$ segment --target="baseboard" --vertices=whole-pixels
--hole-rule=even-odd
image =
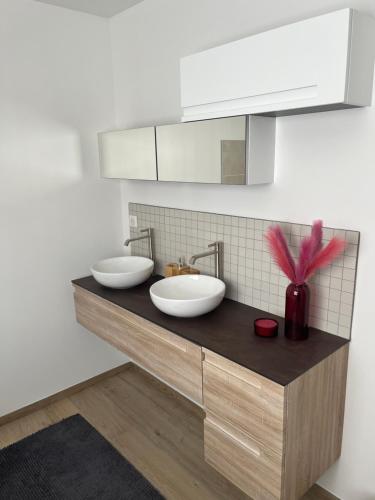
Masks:
[[[302,500],[340,500],[340,499],[317,484],[315,484],[302,498]]]
[[[123,371],[131,366],[131,362],[127,362],[127,363],[112,369],[86,380],[43,399],[7,414],[0,417],[0,426],[8,423],[45,407],[57,401],[70,396],[90,386],[95,384],[104,379],[115,375]]]

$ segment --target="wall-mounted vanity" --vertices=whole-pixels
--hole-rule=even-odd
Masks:
[[[208,463],[255,500],[298,500],[338,458],[341,452],[350,328],[344,325],[351,325],[359,235],[356,231],[340,231],[347,242],[349,255],[344,255],[339,268],[327,269],[328,277],[333,270],[336,280],[324,279],[314,284],[310,336],[307,341],[294,342],[284,338],[282,314],[285,302],[285,284],[280,278],[278,271],[266,273],[267,255],[261,252],[263,234],[270,221],[130,203],[128,212],[139,221],[140,227],[153,227],[155,239],[154,256],[157,272],[161,273],[166,263],[172,261],[178,243],[185,241],[184,255],[193,255],[197,250],[208,251],[204,243],[199,243],[199,228],[210,227],[210,235],[218,240],[224,237],[224,279],[233,300],[225,298],[215,310],[201,316],[184,318],[167,315],[157,308],[150,297],[150,288],[161,279],[160,274],[133,288],[118,290],[102,286],[91,276],[74,281],[76,317],[79,323],[126,354],[135,363],[203,408],[206,413],[204,425],[204,454]],[[254,320],[265,315],[279,321],[279,337],[266,339],[255,336],[253,329]],[[139,240],[139,229],[132,228],[132,254],[149,256],[148,238]],[[283,223],[284,230],[292,240],[305,233],[303,225]],[[212,275],[214,258],[208,257],[199,261],[200,270]],[[318,297],[331,297],[328,305],[343,313],[327,316],[326,306]],[[335,234],[335,228],[323,228],[323,235]],[[245,286],[251,298],[240,296]],[[233,274],[231,263],[238,262]]]
[[[117,130],[99,133],[99,142],[101,175],[106,178],[111,178],[198,183],[244,185],[273,182],[275,142],[275,119],[267,117],[238,116],[218,119],[189,122],[126,130]]]
[[[308,342],[290,342],[282,335],[273,339],[265,339],[254,336],[251,325],[261,311],[226,298],[218,309],[200,317],[185,319],[168,316],[154,307],[149,297],[149,286],[161,277],[153,277],[150,281],[129,290],[114,290],[100,286],[92,276],[74,281],[77,320],[86,328],[128,355],[131,360],[203,408],[206,413],[204,425],[204,451],[206,461],[255,500],[298,500],[340,455],[344,414],[348,348],[348,340],[312,328]],[[283,320],[277,317],[282,329]]]

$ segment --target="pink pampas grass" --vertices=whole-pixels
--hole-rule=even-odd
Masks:
[[[290,252],[284,235],[281,230],[280,226],[272,226],[265,235],[273,260],[280,268],[293,284],[301,285],[319,269],[328,266],[345,248],[346,242],[338,238],[333,238],[323,249],[322,238],[322,221],[318,220],[313,223],[310,236],[305,237],[302,241],[300,247],[299,256],[296,263]]]
[[[296,284],[301,284],[305,282],[307,270],[311,262],[315,257],[322,247],[322,220],[318,220],[313,222],[311,233],[311,235],[304,238],[301,243],[298,261],[296,265]]]
[[[290,253],[285,237],[281,230],[280,226],[274,226],[269,229],[265,236],[268,242],[269,247],[273,258],[275,262],[289,279],[294,283],[296,279],[296,267],[293,258]]]
[[[306,270],[305,276],[305,280],[312,276],[317,269],[325,267],[329,265],[337,256],[343,252],[346,246],[346,242],[338,238],[332,238],[327,245],[316,254],[309,264]]]

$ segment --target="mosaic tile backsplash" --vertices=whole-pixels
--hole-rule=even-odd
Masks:
[[[264,220],[139,204],[129,203],[129,215],[137,216],[138,228],[131,228],[131,236],[138,235],[139,229],[150,227],[154,229],[156,272],[163,275],[166,263],[177,262],[180,256],[188,263],[191,255],[207,250],[208,244],[217,241],[224,241],[224,278],[227,288],[226,297],[284,317],[285,291],[289,281],[272,261],[263,235],[269,226],[278,222],[281,226],[295,255],[302,238],[310,232],[310,226],[276,221]],[[326,269],[320,271],[310,280],[311,298],[309,324],[319,329],[350,339],[359,241],[359,232],[324,227],[323,235],[325,243],[334,236],[343,237],[347,242],[345,253]],[[194,266],[204,274],[214,275],[214,257],[207,257],[198,260]],[[147,241],[132,242],[132,255],[147,255]]]

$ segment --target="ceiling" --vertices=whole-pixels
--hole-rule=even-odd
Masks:
[[[104,17],[111,17],[143,1],[144,0],[35,0],[40,2],[70,9],[88,13]]]

